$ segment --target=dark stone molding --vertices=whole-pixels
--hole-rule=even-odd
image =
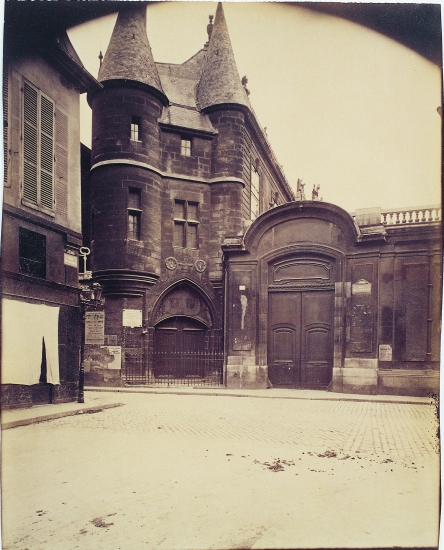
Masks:
[[[123,296],[140,297],[144,296],[146,290],[150,288],[156,283],[158,276],[152,273],[123,269],[107,269],[93,272],[93,280],[99,282],[103,287],[103,292],[105,296]]]
[[[27,210],[20,209],[5,203],[3,207],[4,214],[25,221],[23,222],[31,223],[36,226],[62,234],[65,236],[66,242],[80,246],[82,246],[83,238],[81,233],[78,233],[65,226],[56,223],[46,218],[43,218],[32,213]]]
[[[3,297],[38,303],[50,303],[60,305],[67,305],[73,307],[79,307],[79,290],[78,286],[70,286],[17,273],[5,271],[2,271],[2,291]]]
[[[202,183],[211,185],[233,183],[238,184],[245,188],[245,182],[239,178],[227,176],[223,176],[212,178],[205,178],[198,176],[190,176],[186,174],[179,174],[179,173],[163,171],[147,163],[129,158],[116,158],[114,154],[114,158],[112,158],[97,162],[91,166],[90,170],[91,172],[104,167],[115,165],[130,166],[128,167],[140,168],[154,173],[165,179],[177,179],[200,184]]]
[[[128,79],[111,79],[100,82],[102,88],[97,90],[92,91],[87,94],[87,102],[92,109],[92,101],[98,94],[102,93],[108,89],[123,88],[130,88],[146,92],[146,93],[151,95],[159,101],[165,106],[169,105],[169,100],[165,94],[153,87],[145,83]]]

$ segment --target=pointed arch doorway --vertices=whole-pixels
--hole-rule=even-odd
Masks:
[[[152,378],[154,383],[164,385],[218,386],[223,384],[223,351],[220,337],[215,330],[213,325],[211,311],[202,295],[194,288],[186,283],[175,288],[162,298],[157,309],[153,338]]]

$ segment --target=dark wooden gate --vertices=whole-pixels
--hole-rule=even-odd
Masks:
[[[268,352],[269,378],[272,386],[313,389],[322,389],[328,386],[332,377],[333,355],[333,304],[334,292],[330,290],[315,291],[269,292],[269,339]]]
[[[223,354],[221,350],[212,348],[211,344],[210,331],[207,327],[198,321],[190,318],[177,316],[163,321],[156,326],[154,340],[153,369],[153,382],[157,384],[176,385],[195,385],[216,386],[222,384],[223,366]]]

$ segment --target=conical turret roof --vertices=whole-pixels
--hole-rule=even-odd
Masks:
[[[219,1],[216,13],[214,25],[209,42],[207,55],[203,68],[197,94],[198,109],[203,110],[209,107],[221,104],[237,104],[249,107],[249,101],[242,85],[236,65],[226,22],[221,1]]]
[[[145,84],[158,91],[164,98],[164,102],[167,102],[153,57],[146,31],[146,4],[135,2],[135,5],[120,11],[103,62],[99,71],[98,80],[101,82],[124,79]]]

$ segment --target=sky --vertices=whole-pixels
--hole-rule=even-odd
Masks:
[[[441,105],[441,69],[415,52],[385,36],[348,21],[288,4],[269,2],[224,2],[224,11],[240,77],[247,76],[251,103],[293,190],[299,177],[306,185],[306,199],[311,198],[312,185],[320,185],[320,197],[351,212],[361,208],[378,207],[385,209],[433,205],[441,203],[441,118],[436,109]],[[147,32],[155,61],[182,64],[202,48],[207,39],[208,16],[216,11],[216,2],[167,2],[147,6]],[[86,69],[96,78],[99,68],[99,50],[105,54],[117,16],[113,14],[70,29],[68,34]],[[81,142],[91,145],[91,112],[83,95],[81,109]]]

